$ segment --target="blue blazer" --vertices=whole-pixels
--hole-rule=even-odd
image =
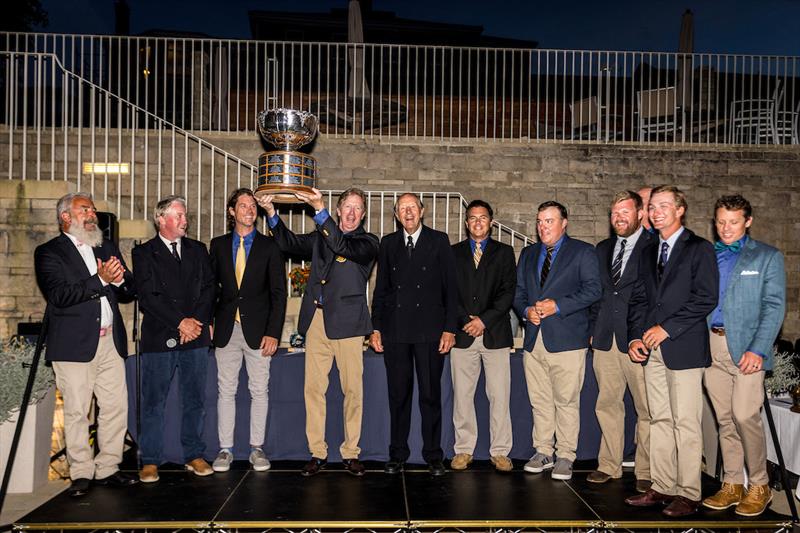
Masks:
[[[537,264],[542,243],[527,246],[521,253],[517,268],[517,282],[514,304],[515,311],[525,322],[524,350],[532,351],[541,326],[544,345],[549,353],[588,348],[590,333],[590,306],[601,298],[602,292],[597,254],[592,245],[565,235],[545,283],[544,287],[540,287]],[[559,310],[558,314],[545,318],[538,327],[526,320],[525,309],[540,300],[549,298],[555,300]]]
[[[722,306],[728,348],[734,362],[737,365],[745,351],[754,351],[765,355],[762,367],[766,370],[772,369],[772,362],[773,345],[784,319],[785,308],[786,279],[783,255],[776,249],[764,243],[749,238],[743,248],[731,273]],[[707,319],[710,327],[711,314]]]
[[[705,320],[717,305],[719,288],[719,276],[714,250],[712,244],[686,228],[677,239],[660,281],[657,275],[657,265],[660,243],[659,238],[654,238],[642,251],[639,269],[640,274],[629,303],[629,341],[641,339],[646,330],[656,325],[662,326],[669,336],[660,346],[665,365],[672,370],[678,370],[709,367],[710,363],[709,330]]]

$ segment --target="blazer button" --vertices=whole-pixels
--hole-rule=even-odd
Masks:
[[[420,306],[419,302],[418,304],[417,302],[416,307],[419,308]]]
[[[238,296],[238,299],[241,300],[244,298],[242,296]]]
[[[98,318],[97,317],[96,322],[100,322],[100,318]]]
[[[397,304],[397,308],[400,308],[401,306],[401,304]]]
[[[422,266],[422,270],[425,271],[426,269],[426,267],[424,266]]]
[[[419,284],[415,287],[418,289],[422,288],[421,287]]]
[[[322,279],[320,283],[323,285],[326,284],[326,280]]]
[[[400,285],[398,285],[397,288],[400,289],[403,287]]]
[[[616,291],[613,292],[614,295],[618,295],[618,292]]]

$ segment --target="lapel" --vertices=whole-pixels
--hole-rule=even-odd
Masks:
[[[155,263],[164,266],[178,278],[180,278],[188,271],[184,267],[191,264],[191,249],[187,239],[183,238],[181,245],[181,263],[178,263],[172,255],[170,248],[163,242],[158,234],[152,240],[151,250]]]
[[[550,270],[544,285],[543,290],[550,286],[555,278],[557,278],[561,273],[558,267],[561,263],[569,263],[572,249],[570,245],[570,237],[566,234],[564,234],[563,239],[559,248],[558,252],[553,260],[552,259]],[[537,257],[537,265],[538,263],[538,255]]]
[[[666,286],[666,282],[670,275],[681,261],[681,257],[685,250],[687,242],[690,238],[692,233],[689,229],[684,227],[683,231],[677,239],[672,250],[669,254],[669,258],[666,264],[661,280],[659,291],[660,292],[662,287]],[[660,248],[660,244],[656,245],[657,255],[661,253]],[[656,243],[660,243],[660,239],[656,239]],[[656,257],[656,266],[658,262],[658,257]]]
[[[540,279],[538,269],[538,260],[542,245],[538,242],[532,246],[530,259],[531,261],[530,270],[530,274],[531,281],[530,286],[535,287],[540,291]]]
[[[480,273],[484,273],[489,267],[492,255],[497,251],[498,247],[496,242],[492,239],[487,238],[482,244],[483,249],[481,259],[477,269],[474,269],[474,256],[473,258],[468,244],[467,250],[470,255],[470,259],[473,266],[473,269]]]
[[[236,285],[235,274],[235,266],[233,262],[232,252],[233,232],[230,232],[223,237],[221,247],[223,256],[221,259],[222,278],[227,283],[231,283],[235,286]],[[245,270],[245,275],[247,272],[247,267]]]
[[[747,270],[758,256],[758,245],[752,238],[748,238],[746,243],[740,253],[738,258],[731,271],[726,288],[728,291],[733,284],[738,282],[741,277],[739,273],[744,270]]]
[[[639,276],[638,267],[638,261],[642,252],[652,240],[652,235],[647,230],[643,230],[633,249],[626,265],[619,283],[617,286],[619,288],[635,282]],[[610,273],[610,261],[608,265]],[[611,253],[613,256],[613,247]]]
[[[76,269],[84,275],[82,277],[90,276],[90,273],[81,255],[69,237],[62,233],[57,241],[62,250],[62,255],[70,262],[73,269]]]

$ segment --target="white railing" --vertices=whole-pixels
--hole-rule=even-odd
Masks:
[[[9,179],[67,181],[107,203],[121,219],[148,219],[158,199],[168,194],[180,194],[187,198],[195,237],[205,241],[226,231],[226,201],[231,192],[240,187],[254,188],[257,183],[256,168],[247,162],[67,70],[53,54],[0,52],[0,87],[3,93],[3,104],[0,108],[0,172]],[[426,224],[447,233],[453,241],[464,239],[464,209],[468,202],[459,192],[419,192],[426,207]],[[401,191],[368,191],[366,229],[382,237],[395,229],[393,206]],[[312,223],[302,208],[281,206],[280,211],[290,228],[301,232],[310,231]],[[527,236],[495,221],[495,238],[511,245],[518,251],[529,242]],[[339,191],[325,191],[332,211]],[[85,169],[85,161],[100,165],[99,169]]]
[[[797,117],[800,112],[800,58],[793,56],[479,48],[370,44],[324,43],[18,33],[0,33],[0,50],[54,53],[70,71],[171,123],[191,131],[254,132],[256,112],[275,106],[308,109],[319,115],[323,135],[380,138],[542,142],[769,144],[798,144]]]

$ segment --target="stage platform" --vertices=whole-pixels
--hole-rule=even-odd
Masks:
[[[464,472],[449,471],[445,477],[433,478],[424,466],[410,466],[402,475],[384,475],[381,463],[367,463],[368,471],[362,479],[346,473],[339,464],[330,464],[326,470],[308,479],[299,475],[300,462],[278,461],[268,472],[253,472],[245,462],[236,462],[231,472],[201,478],[177,468],[160,470],[160,482],[123,489],[95,486],[85,498],[73,499],[64,492],[16,522],[15,531],[85,530],[96,531],[190,530],[195,531],[482,531],[726,531],[731,530],[792,531],[791,518],[768,510],[756,519],[739,518],[732,510],[717,512],[704,511],[688,520],[669,520],[658,509],[640,510],[625,506],[623,499],[634,492],[633,473],[626,473],[623,478],[598,486],[585,481],[589,469],[576,471],[572,481],[553,481],[548,474],[527,474],[521,470],[523,463],[515,460],[515,472],[499,474],[486,462],[477,462]],[[711,495],[718,487],[718,482],[705,477],[703,492]],[[774,498],[785,498],[784,494],[776,493]]]

